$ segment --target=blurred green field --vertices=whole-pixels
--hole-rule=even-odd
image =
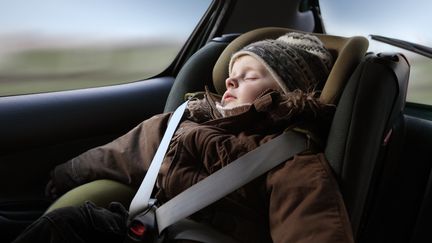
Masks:
[[[415,58],[408,59],[411,65],[410,74],[410,78],[407,97],[407,100],[411,102],[432,105],[432,59],[424,57],[419,57]]]
[[[159,45],[116,48],[86,48],[64,49],[43,49],[21,52],[0,59],[0,96],[4,96],[45,92],[104,86],[131,82],[148,78],[158,74],[168,67],[179,51],[179,45],[159,44]],[[409,58],[411,66],[410,79],[407,101],[432,105],[432,61],[427,58],[417,56]]]
[[[42,49],[20,52],[10,55],[1,57],[0,64],[0,96],[67,90],[91,87],[96,87],[131,82],[151,77],[159,73],[168,67],[179,51],[179,45],[155,45],[151,46],[124,47],[120,48],[85,48],[63,49]]]

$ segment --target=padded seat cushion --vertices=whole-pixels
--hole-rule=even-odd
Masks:
[[[98,206],[107,207],[109,203],[114,201],[122,203],[127,209],[131,201],[136,192],[136,190],[131,187],[116,181],[110,180],[95,180],[97,181],[90,182],[75,188],[69,191],[61,197],[47,209],[45,213],[52,211],[55,209],[70,206],[82,205],[84,202],[89,200],[93,202]]]

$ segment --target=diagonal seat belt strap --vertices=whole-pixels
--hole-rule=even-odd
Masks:
[[[129,219],[132,219],[134,216],[143,211],[149,206],[149,202],[154,185],[162,163],[170,143],[172,137],[182,117],[187,106],[188,100],[176,109],[171,118],[169,122],[166,130],[159,146],[155,154],[148,170],[141,184],[130,205],[129,210]]]
[[[169,201],[164,204],[156,210],[156,218],[159,234],[167,227],[180,220],[185,218],[216,201],[244,185],[297,154],[307,149],[307,138],[302,134],[292,131],[288,131],[242,156],[228,165],[212,174],[196,184],[187,189]]]

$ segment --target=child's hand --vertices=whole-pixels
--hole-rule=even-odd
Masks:
[[[55,167],[49,174],[50,178],[45,188],[45,195],[51,199],[54,200],[58,198],[73,188],[82,184],[77,182],[72,179],[70,174],[71,172],[70,163],[64,163]]]
[[[55,173],[55,169],[50,172],[50,179],[47,184],[45,188],[45,195],[49,198],[53,200],[55,200],[60,197],[60,196],[66,192],[66,189],[61,187],[64,183],[59,182],[57,177],[56,179],[56,174],[57,174],[58,177],[58,173]]]
[[[51,178],[47,184],[45,190],[45,195],[51,199],[54,200],[58,198],[59,197],[58,192],[58,191],[55,186],[53,181]]]

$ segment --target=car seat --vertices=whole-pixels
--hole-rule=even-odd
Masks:
[[[370,222],[370,218],[365,212],[372,203],[374,196],[374,187],[383,164],[386,160],[386,147],[392,134],[397,134],[397,121],[405,102],[406,88],[409,71],[409,65],[403,56],[396,54],[365,54],[369,43],[365,37],[342,37],[320,34],[313,34],[320,38],[336,59],[320,97],[323,102],[337,104],[337,108],[328,137],[325,153],[331,165],[340,184],[341,189],[352,224],[354,235],[358,238]],[[221,93],[225,90],[224,81],[228,76],[227,66],[232,53],[252,42],[268,38],[276,38],[287,32],[296,31],[285,28],[275,28],[271,27],[254,30],[241,35],[229,35],[214,39],[192,56],[186,63],[178,75],[167,100],[165,111],[172,111],[183,101],[185,93],[203,90],[206,84],[211,91]],[[134,190],[127,186],[116,182],[105,180],[99,180],[78,187],[65,194],[47,210],[47,212],[62,206],[79,204],[86,200],[92,200],[98,204],[103,206],[112,201],[121,201],[127,206],[134,195]],[[109,198],[102,196],[108,194],[113,196]],[[123,195],[115,195],[119,191]]]
[[[395,154],[393,143],[399,143],[402,129],[401,125],[403,117],[402,112],[405,105],[405,101],[410,68],[407,60],[403,55],[395,53],[369,53],[365,55],[368,43],[366,39],[359,37],[346,38],[327,35],[316,34],[335,57],[335,64],[329,75],[320,97],[321,101],[338,105],[329,134],[325,151],[326,156],[338,180],[350,218],[355,238],[360,242],[369,242],[379,239],[386,239],[377,230],[377,225],[389,223],[386,217],[375,212],[382,209],[383,204],[378,202],[384,198],[380,195],[390,187],[390,179],[385,177],[393,177],[388,171],[393,161],[389,154]],[[227,64],[233,52],[252,42],[267,38],[276,38],[291,30],[283,28],[262,28],[244,34],[229,44],[217,61],[213,71],[213,78],[214,88],[219,94],[225,91],[224,81],[228,76]],[[175,85],[171,91],[165,110],[170,112],[183,101]],[[177,85],[184,85],[183,90],[188,90],[186,80],[195,76],[192,69],[178,76]],[[178,96],[174,103],[174,96]],[[370,213],[375,210],[374,214]]]

